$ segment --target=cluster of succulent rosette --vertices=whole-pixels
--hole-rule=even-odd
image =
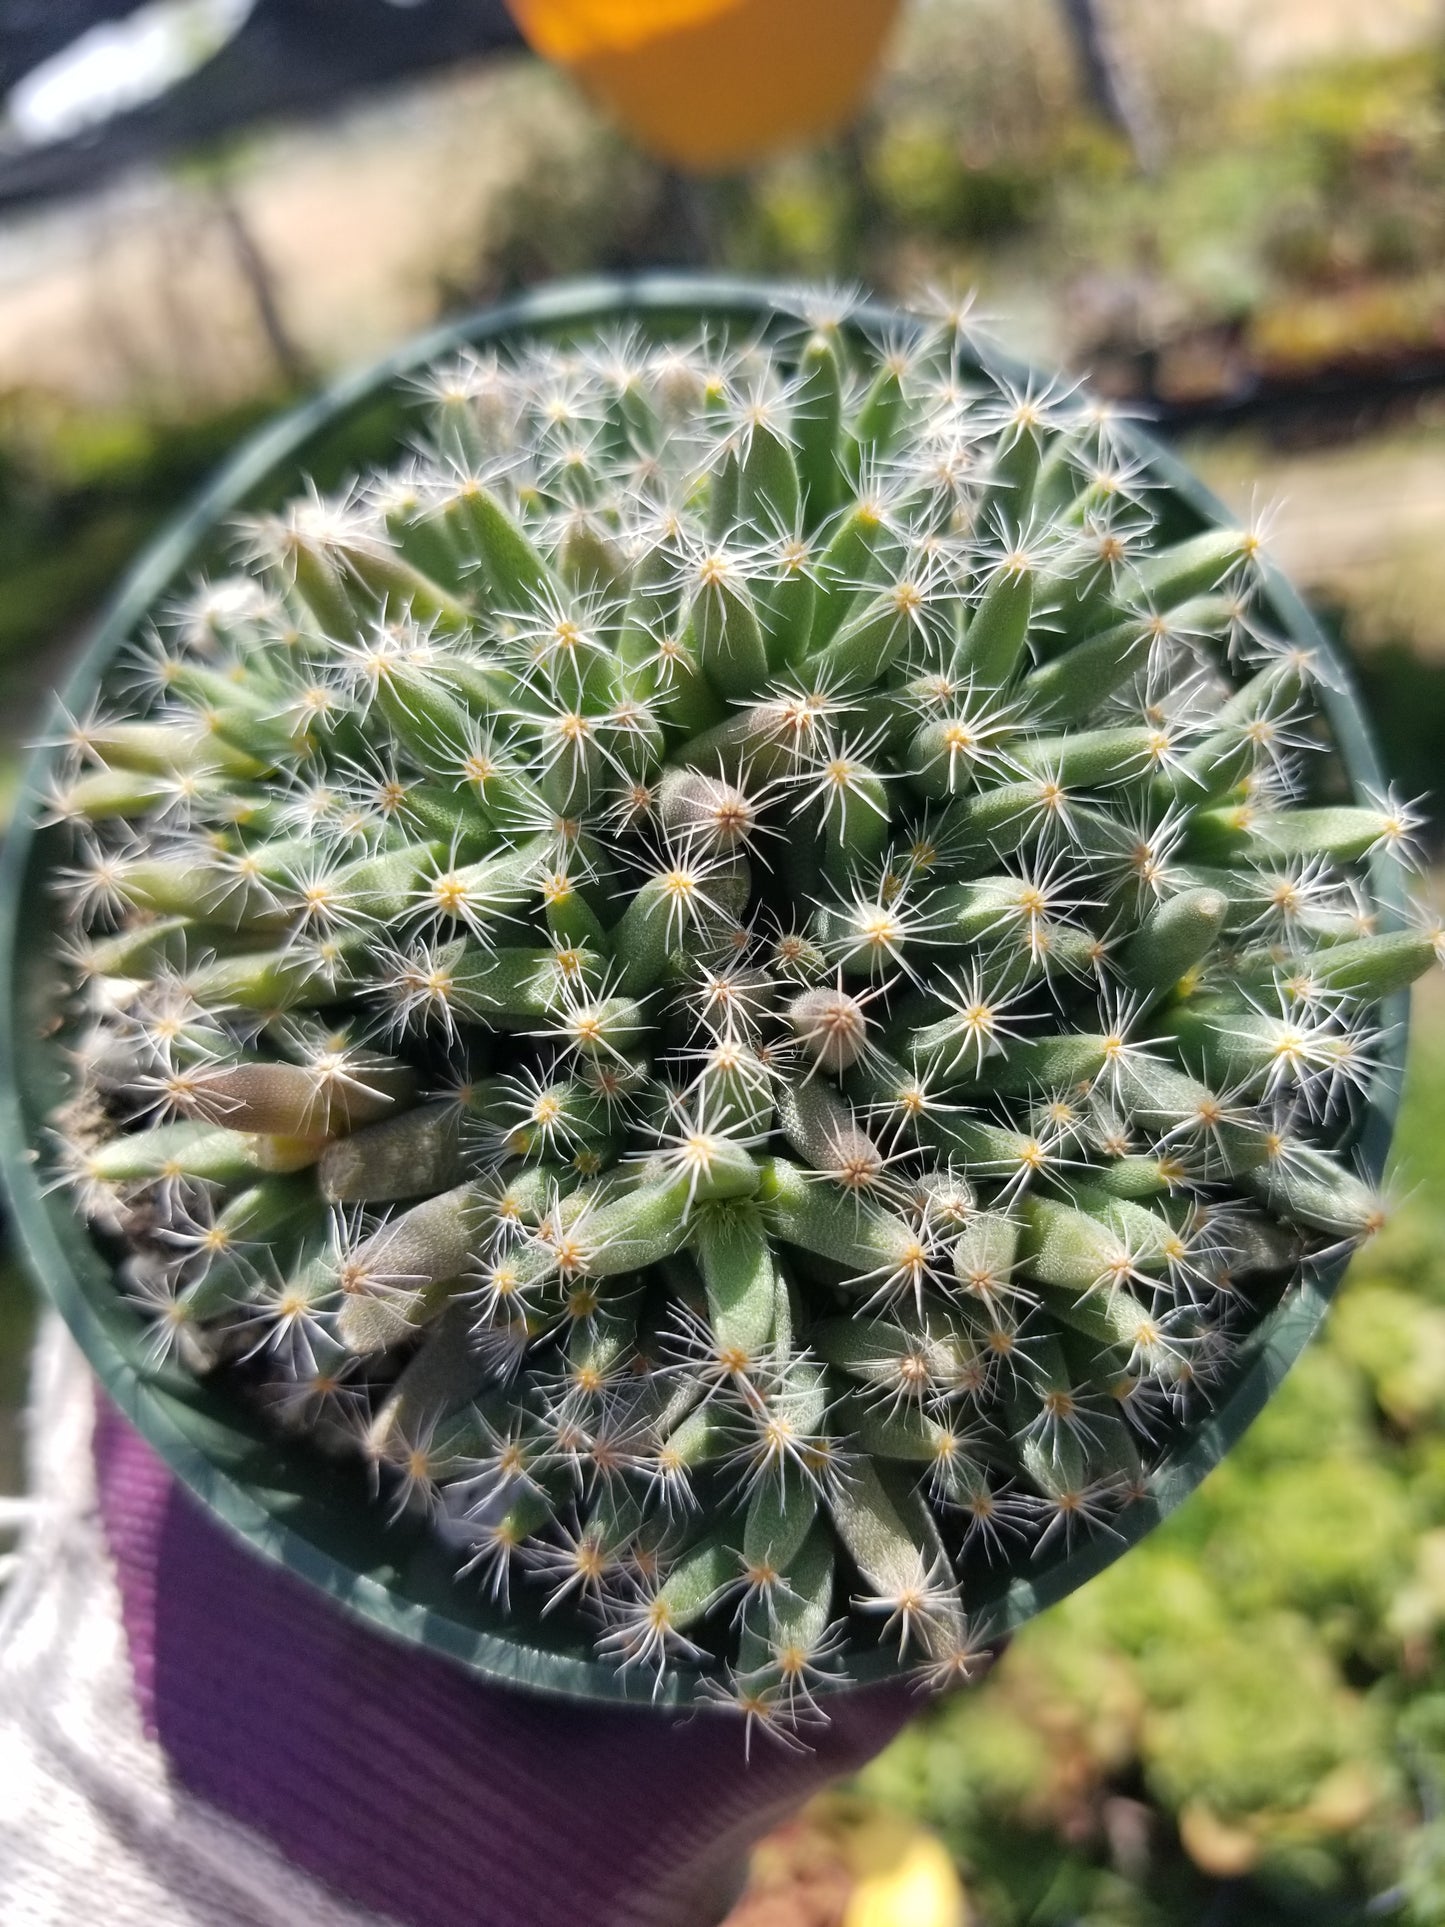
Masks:
[[[958,316],[902,323],[884,339],[820,318],[789,329],[597,334],[454,358],[426,378],[427,439],[392,467],[248,525],[236,572],[194,585],[117,664],[102,701],[67,728],[53,808],[75,845],[56,882],[67,903],[76,1088],[59,1123],[63,1162],[160,1354],[229,1379],[311,1449],[366,1455],[390,1505],[421,1510],[522,1638],[548,1614],[621,1668],[695,1681],[793,1741],[858,1652],[888,1644],[933,1683],[962,1676],[976,1644],[972,1598],[1148,1502],[1154,1469],[1228,1382],[1242,1343],[1306,1265],[1374,1227],[1380,1204],[1344,1151],[1376,1059],[1375,1008],[1441,949],[1424,925],[1379,928],[1364,859],[1409,850],[1410,814],[1388,798],[1331,800],[1314,656],[1274,634],[1252,534],[1187,530],[1107,409],[981,368]]]

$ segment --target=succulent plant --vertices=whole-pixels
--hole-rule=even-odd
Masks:
[[[940,1684],[967,1670],[974,1600],[1149,1500],[1154,1470],[1228,1380],[1242,1342],[1309,1262],[1372,1229],[1381,1207],[1344,1150],[1374,1059],[1373,1008],[1441,951],[1431,928],[1379,928],[1363,859],[1408,850],[1413,818],[1391,798],[1332,800],[1314,656],[1274,634],[1252,533],[1187,529],[1109,413],[1062,389],[978,371],[961,317],[918,317],[881,340],[819,313],[787,334],[616,332],[466,356],[431,371],[426,445],[330,500],[313,491],[246,528],[237,573],[198,583],[133,644],[98,706],[69,722],[53,808],[76,846],[56,881],[70,907],[76,1089],[57,1125],[64,1164],[163,1356],[229,1378],[317,1448],[365,1454],[395,1507],[425,1510],[459,1570],[526,1625],[555,1610],[624,1670],[692,1674],[789,1742],[860,1651],[886,1646]]]

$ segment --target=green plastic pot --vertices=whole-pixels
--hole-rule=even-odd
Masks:
[[[228,1389],[146,1361],[144,1329],[69,1194],[44,1182],[45,1119],[66,1088],[47,873],[62,852],[61,832],[44,827],[43,797],[57,752],[39,749],[27,771],[0,870],[0,1152],[16,1233],[33,1279],[65,1319],[110,1397],[196,1497],[261,1555],[298,1574],[386,1633],[448,1656],[490,1679],[577,1698],[679,1705],[694,1697],[693,1682],[674,1676],[654,1701],[651,1683],[610,1669],[547,1620],[505,1617],[456,1575],[455,1560],[423,1524],[391,1521],[369,1493],[364,1470],[265,1434],[251,1411]],[[412,376],[448,351],[540,335],[562,337],[629,320],[664,334],[711,323],[784,330],[793,314],[779,289],[690,275],[657,274],[559,285],[423,335],[375,367],[346,379],[254,436],[141,559],[116,596],[61,698],[72,714],[84,709],[117,653],[155,606],[191,574],[225,559],[228,525],[238,512],[280,505],[309,473],[325,486],[396,451],[420,411]],[[1099,1572],[1187,1497],[1260,1411],[1320,1322],[1346,1263],[1343,1254],[1307,1267],[1254,1332],[1209,1420],[1182,1436],[1153,1478],[1151,1495],[1123,1511],[1112,1534],[1095,1536],[973,1594],[969,1603],[998,1631],[1016,1626]],[[1266,570],[1263,596],[1276,625],[1335,666],[1337,687],[1322,696],[1345,784],[1357,792],[1380,783],[1379,763],[1347,672],[1297,594],[1276,572]],[[1357,1130],[1356,1154],[1373,1179],[1382,1175],[1399,1097],[1408,1000],[1402,993],[1384,1010],[1386,1045]],[[1156,484],[1168,540],[1234,520],[1176,458],[1143,433],[1126,433]],[[1404,911],[1397,869],[1377,859],[1371,885],[1386,913]],[[849,328],[907,327],[905,316],[866,306],[851,315]],[[855,1683],[897,1670],[891,1652],[877,1651],[853,1666]],[[1027,369],[990,355],[989,368],[1027,379]]]

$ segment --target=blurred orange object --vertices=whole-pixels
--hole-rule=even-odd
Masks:
[[[851,119],[876,67],[901,0],[507,0],[519,25],[536,52],[571,69],[586,88],[615,114],[639,143],[667,161],[701,172],[745,163],[768,150],[822,136]]]

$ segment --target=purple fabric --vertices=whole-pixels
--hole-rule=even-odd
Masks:
[[[144,1723],[189,1791],[270,1838],[287,1857],[361,1906],[425,1927],[698,1927],[723,1915],[748,1845],[830,1779],[859,1767],[904,1724],[917,1703],[901,1684],[846,1695],[810,1755],[788,1755],[760,1736],[746,1765],[739,1721],[705,1713],[681,1721],[645,1710],[597,1708],[485,1685],[451,1662],[373,1632],[303,1581],[269,1565],[208,1516],[112,1407],[100,1403],[95,1443],[101,1515],[117,1572],[136,1692]]]

